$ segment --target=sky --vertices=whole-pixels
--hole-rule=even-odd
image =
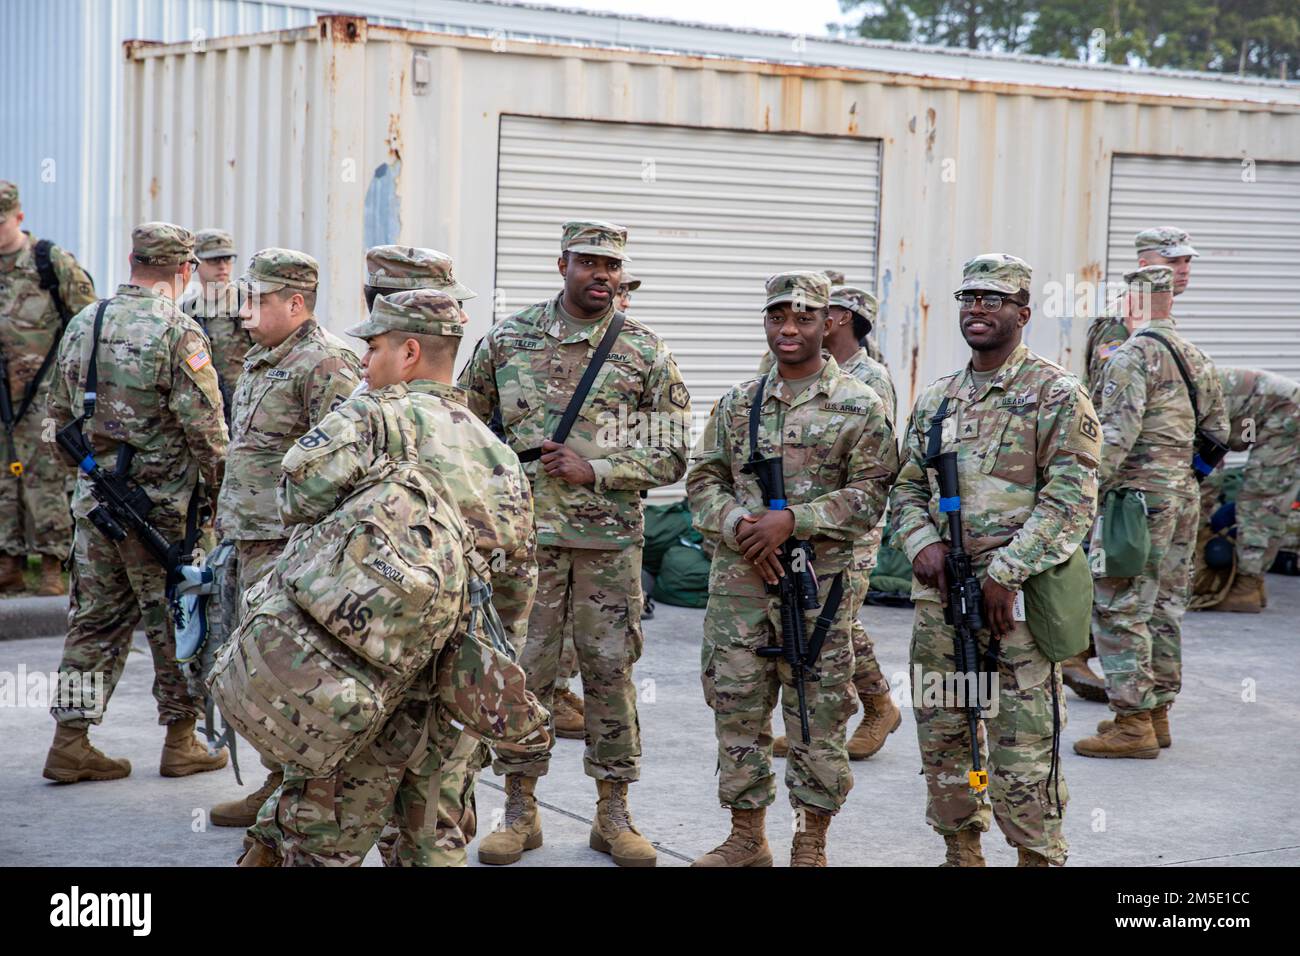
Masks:
[[[631,14],[690,22],[700,22],[779,31],[812,36],[825,36],[827,22],[846,22],[849,18],[841,14],[838,0],[532,0],[546,5]]]

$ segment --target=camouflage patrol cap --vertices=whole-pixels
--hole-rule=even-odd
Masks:
[[[1152,250],[1167,258],[1199,255],[1190,243],[1190,235],[1184,230],[1175,226],[1160,226],[1141,230],[1135,237],[1135,245],[1137,253]]]
[[[772,275],[766,281],[767,300],[764,307],[764,311],[776,305],[788,302],[796,303],[795,308],[819,308],[827,306],[830,298],[830,283],[823,272],[805,271],[792,271]]]
[[[269,248],[257,252],[250,260],[246,270],[238,282],[251,291],[260,294],[275,292],[285,288],[303,291],[313,291],[317,290],[319,269],[317,261],[309,255],[299,251],[281,248]]]
[[[831,269],[827,269],[822,271],[830,282],[832,286],[844,285],[846,281],[845,273],[841,271]]]
[[[464,333],[461,311],[455,297],[444,291],[433,289],[412,289],[381,295],[376,298],[368,319],[347,330],[348,334],[363,339],[369,339],[389,331],[401,331],[425,335],[462,337]]]
[[[989,291],[1012,295],[1022,292],[1027,294],[1030,290],[1031,268],[1023,259],[1004,253],[994,253],[977,256],[967,261],[963,267],[963,280],[958,292],[975,291]]]
[[[1145,291],[1160,293],[1173,293],[1173,269],[1164,265],[1153,265],[1144,267],[1124,274],[1125,281],[1128,285],[1139,287]]]
[[[562,229],[561,252],[583,252],[617,259],[627,261],[626,249],[627,233],[626,228],[612,223],[595,220],[586,221],[578,220],[564,222]]]
[[[432,249],[393,245],[383,245],[370,248],[366,254],[367,284],[373,288],[393,290],[427,288],[441,290],[461,302],[476,297],[476,293],[455,279],[451,257]]]
[[[132,231],[132,255],[135,261],[145,266],[156,266],[177,265],[193,260],[195,236],[190,231],[178,225],[159,221],[138,224]]]
[[[0,179],[0,222],[7,220],[11,215],[20,209],[19,190],[15,183]]]
[[[233,237],[230,233],[219,229],[209,228],[200,230],[195,235],[194,255],[197,259],[204,260],[218,258],[234,257],[236,253]]]
[[[840,285],[832,289],[829,304],[833,306],[838,306],[848,309],[868,322],[873,324],[878,311],[878,304],[875,296],[864,290],[852,286]]]
[[[641,285],[643,281],[624,270],[619,286],[619,291],[623,291],[632,292],[637,290]]]

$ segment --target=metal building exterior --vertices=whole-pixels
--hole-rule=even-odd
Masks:
[[[452,252],[464,280],[484,294],[470,305],[472,342],[498,314],[550,294],[560,220],[577,215],[604,215],[629,226],[632,270],[645,280],[634,313],[666,335],[703,412],[726,386],[752,371],[763,344],[757,315],[764,275],[780,267],[834,267],[877,289],[882,303],[880,337],[906,412],[918,388],[964,361],[950,296],[965,257],[991,249],[1015,252],[1034,264],[1036,317],[1028,329],[1030,346],[1073,367],[1100,294],[1079,298],[1078,285],[1114,278],[1134,260],[1128,241],[1138,222],[1187,222],[1202,254],[1178,313],[1194,338],[1211,343],[1218,362],[1265,367],[1300,378],[1295,309],[1279,293],[1300,281],[1300,92],[1287,86],[1181,79],[1178,93],[1088,89],[1035,83],[1035,66],[1021,63],[1021,82],[666,54],[414,32],[333,16],[306,28],[213,40],[198,54],[187,46],[132,45],[127,68],[122,208],[127,221],[153,217],[232,225],[243,250],[284,243],[320,257],[327,277],[323,313],[330,328],[344,328],[359,314],[363,248],[380,240],[430,245]],[[197,95],[218,105],[211,124],[197,123],[187,105]]]

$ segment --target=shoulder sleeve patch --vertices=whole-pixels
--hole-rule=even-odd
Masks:
[[[686,385],[680,381],[670,386],[669,397],[673,405],[679,408],[686,408],[689,404],[690,400],[689,391]]]
[[[1093,463],[1100,461],[1102,440],[1101,427],[1091,407],[1091,403],[1084,400],[1081,394],[1075,404],[1072,424],[1064,444],[1064,450],[1081,456]]]
[[[211,364],[211,356],[207,349],[200,349],[187,357],[186,362],[192,371],[197,373],[205,367]]]

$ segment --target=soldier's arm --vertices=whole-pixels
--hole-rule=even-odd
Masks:
[[[55,430],[61,429],[77,417],[72,410],[72,404],[75,398],[69,378],[65,371],[80,369],[81,344],[84,338],[74,330],[70,322],[69,331],[62,337],[54,366],[51,370],[49,387],[46,402],[46,417],[54,421]],[[33,407],[32,414],[38,410]]]
[[[1197,426],[1226,444],[1235,426],[1240,427],[1238,423],[1234,423],[1229,420],[1222,382],[1211,363],[1207,360],[1204,365],[1199,390],[1198,402],[1201,419]]]
[[[1117,353],[1107,361],[1102,380],[1100,414],[1103,444],[1098,477],[1101,492],[1108,490],[1120,467],[1128,456],[1140,432],[1146,404],[1146,357],[1141,349],[1130,348]]]
[[[866,404],[868,411],[858,439],[850,449],[846,466],[846,482],[844,486],[820,496],[811,501],[787,506],[795,518],[794,537],[805,538],[819,535],[841,540],[853,540],[867,534],[875,527],[883,513],[889,490],[899,470],[899,459],[896,441],[881,400],[870,390],[866,394],[857,398],[856,402]]]
[[[303,401],[309,424],[317,423],[345,402],[360,382],[359,363],[351,353],[332,354],[325,357],[305,376]]]
[[[334,510],[339,502],[368,471],[374,459],[373,447],[378,429],[373,417],[381,414],[376,405],[364,395],[340,405],[299,438],[284,456],[277,491],[277,502],[281,518],[286,526],[313,522]]]
[[[96,300],[93,281],[73,256],[64,250],[55,245],[51,257],[59,287],[60,295],[72,316]]]
[[[510,509],[510,513],[502,516],[511,538],[502,545],[504,553],[500,559],[491,562],[493,603],[502,621],[509,642],[517,649],[521,649],[527,636],[527,627],[537,587],[538,570],[531,487],[522,465],[516,464],[514,482],[519,492],[498,502],[499,506]]]
[[[190,451],[198,464],[202,479],[214,498],[222,482],[228,439],[223,413],[223,406],[209,345],[200,331],[187,320],[186,326],[177,327],[171,352],[169,380],[163,383],[163,402],[180,424]]]
[[[925,442],[923,425],[929,424],[921,418],[921,406],[919,402],[909,421],[902,456],[900,471],[890,496],[891,520],[895,538],[912,562],[926,546],[943,541],[940,529],[933,523],[929,510],[932,491],[925,463]]]
[[[735,492],[730,441],[725,426],[730,420],[730,410],[737,391],[733,389],[716,402],[705,427],[692,452],[692,461],[686,477],[686,488],[694,527],[711,540],[721,540],[734,550],[740,550],[734,534],[741,515],[750,513],[739,503]]]
[[[469,407],[479,419],[488,424],[499,407],[500,401],[495,376],[495,367],[491,346],[491,334],[484,336],[476,346],[473,354],[459,376],[458,385],[466,391]]]
[[[1008,590],[1019,590],[1026,578],[1060,564],[1071,555],[1091,528],[1097,503],[1097,466],[1101,451],[1101,433],[1091,401],[1072,379],[1058,379],[1048,390],[1038,409],[1036,463],[1042,481],[1030,516],[1009,542],[994,553],[987,575]]]
[[[637,411],[658,424],[651,430],[654,440],[651,444],[625,449],[607,457],[589,462],[595,476],[594,490],[598,492],[609,490],[640,491],[671,484],[685,475],[688,464],[691,411],[689,393],[675,362],[665,345],[660,342],[650,370],[644,396]]]

